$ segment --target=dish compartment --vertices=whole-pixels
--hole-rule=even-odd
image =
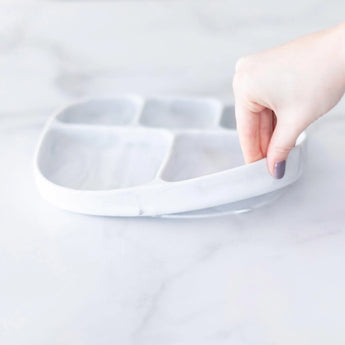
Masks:
[[[101,125],[106,126],[123,126],[131,124],[135,121],[141,109],[142,102],[138,97],[127,96],[114,98],[90,100],[82,103],[73,104],[62,111],[57,117],[57,121],[67,124]]]
[[[215,173],[236,167],[243,164],[242,156],[237,134],[229,131],[228,133],[223,132],[215,134],[211,133],[186,133],[178,135],[175,139],[170,157],[163,171],[161,178],[166,181],[182,181]]]
[[[220,122],[220,126],[226,129],[236,130],[236,126],[235,109],[233,105],[228,105],[223,108],[222,116]]]
[[[126,129],[100,130],[68,128],[57,128],[49,129],[44,138],[38,156],[38,167],[45,178],[57,185],[77,190],[109,190],[144,185],[154,180],[171,145],[173,138],[170,134],[156,130],[152,132],[133,128],[130,130]]]
[[[146,101],[139,121],[141,125],[151,127],[173,129],[205,129],[217,127],[219,120],[222,106],[218,101],[212,100],[207,100],[168,98],[151,98]]]

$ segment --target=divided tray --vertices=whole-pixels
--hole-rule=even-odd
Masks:
[[[59,111],[49,120],[42,133],[35,159],[35,175],[38,187],[43,197],[58,207],[79,213],[108,216],[200,216],[244,211],[265,204],[278,196],[283,188],[297,180],[302,171],[305,133],[301,134],[288,158],[285,176],[278,181],[268,174],[265,159],[244,166],[236,129],[233,105],[227,106],[215,99],[170,97],[145,98],[137,96],[121,96],[107,99],[93,99],[72,104]]]

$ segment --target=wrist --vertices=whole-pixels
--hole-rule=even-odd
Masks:
[[[335,56],[339,58],[340,69],[339,73],[344,76],[343,77],[344,83],[345,86],[345,22],[344,22],[332,28],[334,29],[333,35],[334,37],[334,41],[333,43],[336,49]]]
[[[327,71],[326,73],[333,78],[333,87],[341,93],[340,97],[345,91],[345,22],[338,25],[320,32],[320,42],[325,55],[328,61]]]

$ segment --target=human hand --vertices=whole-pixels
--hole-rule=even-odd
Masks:
[[[240,58],[236,66],[236,71],[233,81],[237,127],[244,158],[247,164],[266,157],[269,171],[276,178],[283,178],[285,171],[285,163],[290,151],[295,145],[296,139],[303,130],[338,103],[345,91],[345,23],[332,28],[308,35],[298,39],[268,50]]]

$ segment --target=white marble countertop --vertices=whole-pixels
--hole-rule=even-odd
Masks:
[[[294,1],[281,6],[278,1],[241,1],[191,2],[49,3],[30,5],[0,5],[0,22],[0,345],[70,344],[81,345],[145,345],[190,344],[207,345],[344,344],[345,294],[345,101],[310,128],[307,166],[302,179],[274,204],[247,214],[199,220],[127,219],[89,217],[60,211],[43,201],[37,193],[32,176],[32,160],[39,133],[52,110],[66,102],[84,96],[110,95],[128,92],[151,93],[183,93],[213,96],[231,100],[231,80],[236,59],[243,54],[268,47],[311,31],[344,21],[345,5],[343,1]]]

